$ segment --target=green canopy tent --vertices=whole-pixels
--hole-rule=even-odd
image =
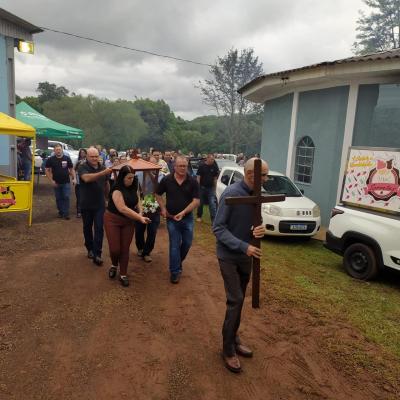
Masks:
[[[16,119],[30,125],[36,129],[37,137],[46,137],[50,139],[56,138],[59,139],[82,139],[84,134],[82,130],[77,128],[71,127],[54,121],[41,114],[26,103],[21,101],[16,107]]]

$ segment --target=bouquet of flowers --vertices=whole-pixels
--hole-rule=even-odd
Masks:
[[[156,213],[159,209],[160,207],[153,194],[149,194],[145,196],[142,203],[142,206],[143,214],[147,215]]]

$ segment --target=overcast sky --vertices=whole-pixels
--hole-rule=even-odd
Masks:
[[[252,47],[263,64],[264,72],[268,73],[351,56],[351,46],[355,39],[355,32],[358,10],[366,8],[361,0],[158,0],[1,0],[0,7],[36,25],[76,34],[131,47],[211,64],[215,62],[217,56],[224,56],[232,46],[239,49]],[[38,82],[45,81],[64,86],[72,92],[85,95],[90,94],[111,99],[133,99],[137,96],[155,100],[164,99],[176,114],[186,119],[212,113],[202,102],[199,92],[194,86],[198,81],[209,77],[208,67],[169,60],[94,43],[49,32],[34,35],[35,55],[16,54],[16,91],[20,96],[35,95]]]

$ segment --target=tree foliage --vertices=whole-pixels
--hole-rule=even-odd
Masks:
[[[25,101],[35,109],[50,118],[61,123],[82,129],[84,133],[84,140],[65,140],[76,148],[83,146],[87,147],[98,143],[108,148],[112,147],[121,150],[136,147],[144,148],[155,147],[161,150],[180,150],[184,153],[191,151],[195,153],[205,153],[209,151],[225,153],[230,151],[230,146],[227,140],[226,129],[228,116],[202,116],[191,121],[187,121],[174,114],[167,103],[163,100],[137,99],[133,101],[123,100],[112,101],[94,96],[69,95],[65,88],[67,94],[41,102],[38,97],[31,96],[23,98],[18,97],[18,101]],[[259,152],[261,137],[261,119],[260,114],[248,114],[242,121],[242,128],[245,133],[245,140],[238,144],[238,150],[251,154]],[[51,88],[58,87],[54,84],[48,84]]]
[[[356,54],[361,55],[400,47],[400,0],[364,0],[364,3],[372,9],[371,13],[368,15],[360,11],[360,17],[357,22],[357,30],[356,41],[353,45],[353,49]]]
[[[212,78],[199,83],[199,86],[204,102],[215,109],[218,115],[224,116],[226,135],[229,141],[229,146],[230,152],[237,152],[239,145],[243,139],[245,130],[243,128],[244,116],[253,113],[258,113],[262,110],[260,105],[245,100],[237,91],[248,82],[263,74],[262,64],[255,55],[253,49],[245,49],[240,51],[236,49],[232,49],[223,57],[218,57],[216,62],[210,69],[210,73]]]
[[[38,99],[40,103],[43,103],[47,101],[58,100],[62,98],[67,96],[69,92],[64,86],[58,86],[55,84],[50,84],[50,83],[46,81],[47,82],[39,82],[38,86],[37,91],[39,94]]]
[[[153,101],[149,99],[137,99],[133,104],[143,120],[148,125],[148,134],[139,141],[140,147],[155,147],[164,148],[165,146],[165,133],[172,122],[174,118],[174,116],[169,107],[164,100]]]
[[[82,97],[84,96],[73,96],[71,97],[64,97],[58,100],[47,102],[43,105],[45,115],[52,119],[65,124],[81,128],[85,134],[82,145],[87,146],[98,143],[104,146],[120,149],[124,149],[138,146],[138,142],[148,133],[148,126],[143,120],[132,102],[122,100],[112,101],[105,99],[100,99],[94,96]]]

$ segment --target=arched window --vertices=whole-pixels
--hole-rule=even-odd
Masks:
[[[298,143],[296,150],[296,155],[294,177],[295,181],[299,183],[305,183],[310,184],[312,180],[312,173],[313,169],[314,157],[315,146],[311,138],[305,135]]]

